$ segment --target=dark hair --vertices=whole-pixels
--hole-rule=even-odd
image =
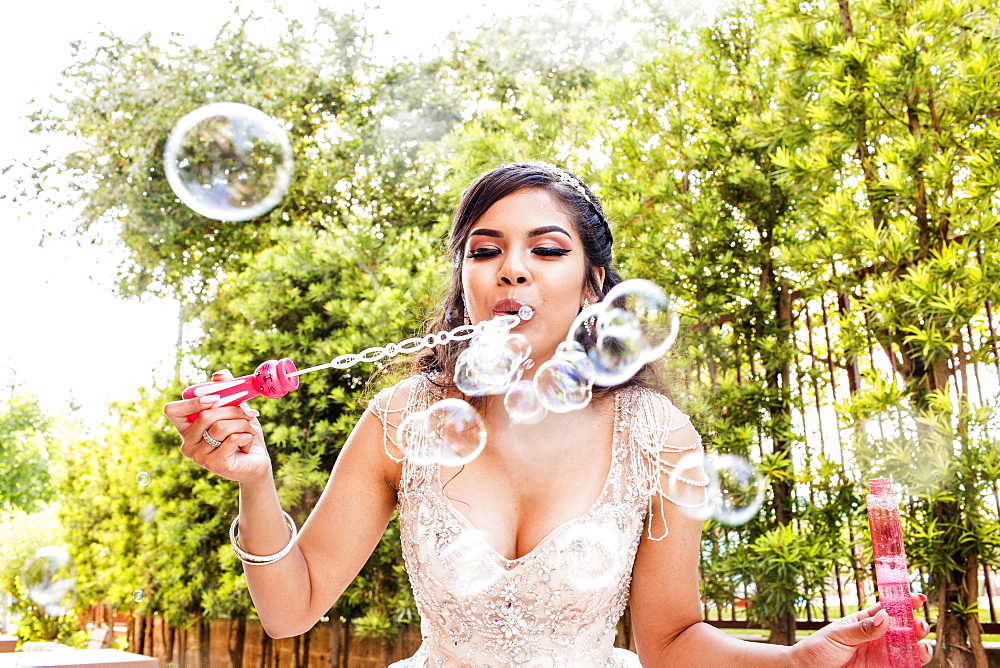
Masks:
[[[447,292],[440,308],[429,320],[425,333],[451,330],[467,323],[461,278],[465,244],[474,225],[490,207],[503,198],[525,188],[539,188],[551,194],[570,220],[583,243],[587,284],[599,299],[623,279],[612,265],[613,238],[606,217],[599,201],[585,184],[571,172],[546,163],[531,162],[504,165],[480,175],[464,190],[452,219],[448,242],[448,251],[453,266]],[[466,342],[451,342],[425,349],[413,360],[413,371],[427,375],[439,384],[450,384],[454,374],[456,358],[466,346]],[[596,267],[604,267],[604,281],[598,284]]]

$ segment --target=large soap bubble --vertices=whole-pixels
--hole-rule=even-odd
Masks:
[[[293,163],[291,147],[285,131],[276,121],[259,110],[244,104],[229,102],[219,102],[203,106],[182,117],[173,128],[166,143],[164,154],[165,173],[169,184],[180,200],[197,213],[219,221],[237,221],[248,220],[262,215],[278,204],[290,185]]]
[[[558,346],[556,354],[552,358],[540,365],[534,376],[535,391],[544,407],[554,413],[565,413],[583,408],[588,405],[592,397],[592,389],[595,374],[594,367],[578,343],[565,341]]]
[[[466,402],[459,399],[449,398],[437,402],[428,409],[427,425],[435,444],[439,444],[437,458],[442,466],[454,467],[464,465],[475,459],[482,451],[486,442],[487,435],[484,423],[474,408]]]
[[[449,467],[462,466],[474,460],[484,449],[487,435],[484,423],[474,408],[464,400],[449,398],[437,402],[424,411],[412,413],[403,420],[397,430],[407,459],[418,465],[437,463]]]
[[[670,499],[688,514],[699,519],[711,518],[723,524],[734,526],[746,523],[757,513],[764,499],[766,484],[762,474],[747,460],[735,454],[706,454],[699,452],[692,452],[682,458],[672,470],[668,478],[666,493]]]
[[[531,349],[525,337],[520,334],[508,334],[504,331],[494,331],[488,329],[471,340],[469,346],[457,357],[454,379],[457,388],[466,395],[477,396],[503,394],[516,380],[518,371],[530,354]]]
[[[513,423],[518,424],[536,424],[545,418],[547,410],[537,392],[534,383],[528,380],[519,380],[510,387],[504,398],[504,406]]]
[[[612,386],[626,382],[647,363],[663,355],[676,339],[678,319],[665,292],[653,283],[642,279],[630,279],[613,287],[602,301],[583,310],[575,321],[569,337],[581,344],[595,368],[595,385]]]
[[[21,572],[21,583],[29,598],[41,607],[47,615],[55,617],[63,615],[74,605],[76,597],[75,585],[76,577],[73,561],[65,549],[58,546],[47,546],[38,549],[25,563]]]
[[[563,577],[569,586],[577,590],[596,590],[608,586],[616,576],[620,576],[621,561],[624,548],[616,538],[620,534],[609,527],[594,521],[572,524],[556,538],[556,554]]]

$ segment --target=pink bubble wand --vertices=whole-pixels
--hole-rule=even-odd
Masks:
[[[529,320],[533,314],[531,307],[523,306],[517,315],[505,315],[472,325],[464,325],[451,330],[428,334],[423,337],[412,337],[399,342],[366,349],[360,352],[341,355],[326,363],[299,370],[289,358],[267,361],[258,366],[254,373],[236,378],[200,383],[186,388],[181,394],[184,399],[214,395],[221,397],[211,406],[214,408],[238,404],[260,396],[279,398],[299,388],[299,375],[328,368],[345,369],[362,362],[373,362],[400,354],[411,354],[424,348],[444,344],[454,340],[466,340],[491,328],[508,332],[523,321]],[[193,422],[200,413],[188,414],[188,420]]]

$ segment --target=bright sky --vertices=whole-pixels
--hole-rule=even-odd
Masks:
[[[73,238],[38,243],[44,232],[63,233],[76,227],[72,211],[47,209],[37,203],[11,203],[12,185],[10,175],[0,178],[0,219],[0,245],[4,260],[1,264],[0,388],[17,382],[41,397],[47,408],[56,412],[71,402],[81,407],[80,414],[89,425],[103,420],[108,401],[134,398],[138,387],[166,381],[172,371],[177,324],[175,303],[155,301],[142,303],[115,298],[112,288],[122,252],[112,245],[79,247]],[[132,0],[33,0],[6,4],[0,27],[0,62],[4,63],[0,86],[0,168],[39,155],[46,142],[30,134],[27,116],[30,100],[44,101],[54,90],[61,71],[70,64],[70,41],[92,41],[102,30],[132,39],[148,31],[164,39],[173,31],[207,43],[233,14],[228,0],[173,0],[168,3],[139,3]],[[507,0],[500,9],[477,0],[434,0],[430,4],[405,0],[384,0],[366,12],[371,31],[379,37],[382,52],[422,53],[453,30],[480,23],[498,11],[520,13],[535,3],[525,0]],[[288,0],[281,5],[294,16],[315,16],[316,1]],[[331,8],[360,5],[349,0],[320,0]],[[245,0],[241,8],[268,7],[266,0]]]

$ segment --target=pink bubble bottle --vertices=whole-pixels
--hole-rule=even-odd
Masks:
[[[890,615],[890,625],[885,637],[890,668],[918,668],[922,665],[919,657],[918,642],[912,610],[909,582],[899,513],[897,496],[890,490],[889,478],[870,479],[870,492],[867,496],[867,507],[879,597],[882,607]]]

